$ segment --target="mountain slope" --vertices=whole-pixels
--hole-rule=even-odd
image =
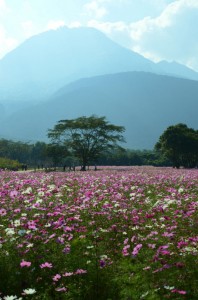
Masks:
[[[191,69],[183,65],[173,61],[174,62],[161,61],[157,63],[157,65],[163,73],[170,76],[174,76],[189,79],[194,80],[198,80],[198,73]]]
[[[122,47],[114,42],[98,30],[91,28],[79,28],[71,29],[64,27],[63,28],[42,33],[32,37],[26,41],[14,50],[7,54],[4,58],[0,60],[0,102],[4,105],[5,111],[3,117],[10,115],[15,111],[19,111],[19,108],[29,106],[34,103],[43,101],[64,85],[81,78],[130,71],[141,71],[193,79],[198,80],[198,73],[184,66],[174,63],[161,62],[157,64],[130,50]]]
[[[198,128],[198,120],[197,116],[198,106],[197,96],[198,92],[198,82],[194,81],[149,73],[141,72],[124,72],[126,73],[112,74],[79,80],[65,86],[56,93],[45,102],[14,114],[5,121],[0,124],[0,134],[25,140],[37,140],[46,139],[47,129],[52,128],[58,120],[74,118],[84,115],[88,115],[95,114],[100,116],[105,115],[109,121],[126,127],[126,146],[135,149],[147,149],[152,148],[165,128],[170,125],[182,122],[193,128]]]
[[[54,30],[42,33],[29,39],[5,56],[0,62],[0,92],[1,98],[5,101],[10,100],[29,101],[47,96],[65,84],[72,81],[80,78],[119,72],[130,71],[154,71],[156,67],[155,64],[138,54],[120,46],[108,38],[98,30],[91,28],[81,28],[69,29],[65,27],[55,31]]]

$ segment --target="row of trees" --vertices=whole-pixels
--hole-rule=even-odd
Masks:
[[[173,166],[178,168],[181,166],[189,168],[198,166],[198,131],[188,127],[184,124],[179,124],[168,127],[160,137],[153,151],[140,151],[126,150],[120,146],[120,142],[125,142],[122,135],[125,130],[124,126],[117,126],[109,123],[105,117],[98,117],[94,116],[88,117],[82,117],[71,120],[61,120],[47,133],[51,143],[38,142],[34,144],[20,142],[16,142],[4,139],[0,140],[0,157],[11,159],[19,162],[23,164],[27,164],[35,167],[58,166],[70,167],[81,164],[81,170],[86,170],[87,166],[96,164],[105,165],[138,165]]]
[[[0,142],[0,157],[20,162],[22,164],[27,164],[33,166],[34,166],[38,164],[44,164],[48,159],[49,161],[49,157],[47,157],[47,144],[43,142],[38,142],[34,144],[26,143],[18,141],[7,140],[5,139],[1,139]]]
[[[0,142],[0,169],[5,168],[16,170],[15,169],[23,168],[23,164],[33,168],[62,167],[72,168],[74,166],[80,165],[80,160],[70,154],[61,146],[57,144],[49,144],[42,142],[37,142],[34,144],[29,144],[2,139]],[[136,150],[124,149],[120,147],[116,147],[104,153],[103,153],[95,160],[91,160],[88,165],[107,165],[128,166],[132,165],[137,166],[146,165],[165,166],[169,166],[170,162],[162,157],[159,153],[153,150]]]
[[[125,128],[121,126],[117,126],[108,123],[104,117],[99,118],[95,116],[83,117],[72,120],[62,120],[49,131],[48,136],[52,141],[61,145],[73,153],[77,157],[78,157],[82,164],[82,169],[85,170],[87,164],[94,160],[99,159],[102,154],[106,153],[108,158],[108,151],[116,148],[121,150],[118,161],[122,157],[127,157],[122,148],[118,146],[117,142],[123,142],[124,140],[122,134],[125,130]],[[159,140],[155,146],[156,151],[151,158],[152,162],[157,160],[159,164],[163,164],[167,165],[170,161],[174,167],[178,168],[182,166],[186,168],[192,168],[198,166],[198,131],[188,127],[184,124],[176,124],[178,125],[168,127],[160,137]],[[126,164],[126,159],[124,163],[123,159],[121,163]]]

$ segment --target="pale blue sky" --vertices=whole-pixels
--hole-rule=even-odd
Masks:
[[[127,47],[137,52],[154,61],[159,61],[164,59],[170,61],[174,60],[187,65],[198,71],[198,0],[0,0],[0,58],[31,36],[47,30],[58,28],[60,26],[67,26],[71,27],[82,26],[88,26],[97,28],[122,45]]]

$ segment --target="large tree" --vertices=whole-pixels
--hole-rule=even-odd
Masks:
[[[53,129],[49,130],[48,136],[51,140],[65,146],[71,153],[79,159],[82,165],[82,170],[86,170],[86,166],[93,162],[104,152],[111,148],[116,146],[118,141],[119,143],[124,141],[122,134],[126,129],[122,126],[117,126],[109,123],[104,116],[102,117],[98,117],[93,115],[89,117],[83,116],[75,119],[67,120],[61,120],[55,125]]]
[[[181,123],[176,125],[168,127],[160,137],[158,142],[155,146],[156,149],[161,151],[173,164],[173,166],[178,168],[181,166],[189,168],[194,167],[198,164],[198,131],[187,127],[187,125]]]

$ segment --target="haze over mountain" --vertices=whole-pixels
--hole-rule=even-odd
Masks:
[[[116,124],[126,126],[126,137],[129,147],[138,148],[151,148],[165,127],[176,122],[186,122],[190,126],[198,127],[196,114],[197,104],[196,96],[198,91],[198,73],[182,65],[173,62],[169,63],[164,61],[156,64],[140,55],[115,43],[98,30],[90,28],[80,28],[70,29],[65,27],[55,31],[49,31],[30,38],[14,50],[7,54],[0,62],[0,107],[1,111],[0,130],[0,137],[31,141],[46,140],[47,129],[52,128],[57,121],[62,118],[71,118],[89,114],[104,115]],[[193,79],[193,81],[187,80],[181,78]]]
[[[65,84],[72,81],[80,78],[119,72],[126,71],[155,71],[155,64],[138,54],[120,46],[108,38],[98,30],[90,28],[86,28],[70,29],[65,27],[55,31],[53,30],[40,34],[29,39],[5,56],[0,62],[0,91],[2,100],[11,100],[30,101],[34,99],[43,98],[49,95]]]
[[[91,28],[75,28],[71,29],[64,27],[57,30],[48,31],[32,37],[27,40],[14,50],[7,54],[4,58],[0,60],[0,102],[8,106],[10,102],[17,101],[24,102],[41,101],[50,95],[62,86],[70,82],[81,78],[129,71],[141,71],[185,77],[198,80],[198,73],[178,64],[169,64],[164,62],[160,64],[156,64],[140,55],[115,43],[98,30]],[[7,110],[14,110],[12,103]]]
[[[173,76],[190,79],[194,80],[198,80],[198,73],[191,69],[181,64],[174,62],[175,61],[170,62],[164,61],[159,61],[161,62],[157,63],[158,67],[160,67],[162,73],[163,72],[167,75]]]
[[[105,115],[108,120],[118,125],[122,125],[126,127],[126,133],[125,135],[127,143],[125,146],[135,149],[151,149],[167,126],[178,123],[186,123],[189,127],[198,128],[198,119],[197,117],[198,105],[197,97],[198,93],[198,82],[179,78],[143,72],[124,72],[126,73],[113,74],[82,79],[67,85],[54,94],[49,100],[40,104],[14,114],[0,125],[0,134],[5,134],[10,137],[14,137],[20,140],[42,140],[46,139],[47,129],[52,128],[58,120],[74,118],[84,115],[88,115],[95,114],[101,116]]]

